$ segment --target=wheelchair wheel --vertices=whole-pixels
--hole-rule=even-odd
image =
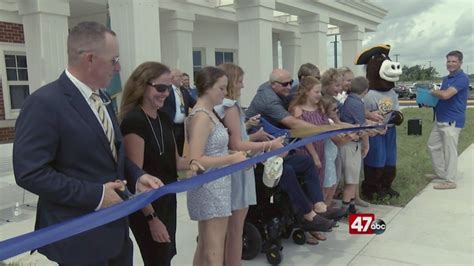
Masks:
[[[279,265],[281,262],[283,258],[283,255],[281,251],[277,249],[271,249],[267,251],[266,254],[267,261],[272,265]]]
[[[262,238],[259,231],[253,224],[246,222],[244,225],[242,238],[242,259],[245,260],[250,260],[254,258],[261,252],[262,242]]]
[[[306,236],[304,231],[300,229],[293,231],[292,237],[294,242],[295,243],[299,245],[302,245],[306,243]]]

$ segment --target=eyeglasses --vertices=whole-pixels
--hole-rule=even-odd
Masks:
[[[120,62],[119,56],[115,56],[110,62],[111,62],[111,64],[115,66],[116,65]],[[87,53],[94,53],[94,51],[92,50],[78,50],[77,52],[78,54]],[[96,56],[99,56],[95,54],[93,54]]]
[[[279,84],[284,87],[286,87],[290,85],[292,85],[293,81],[294,80],[291,80],[287,82],[274,81],[274,82]]]
[[[147,82],[147,84],[155,88],[156,91],[160,93],[163,93],[170,90],[170,86],[169,85],[161,84],[156,84],[149,82]]]

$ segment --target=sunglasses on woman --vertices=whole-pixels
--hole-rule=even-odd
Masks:
[[[160,93],[163,93],[170,90],[170,86],[169,85],[161,84],[156,84],[149,82],[147,82],[147,84],[155,88],[156,91]]]

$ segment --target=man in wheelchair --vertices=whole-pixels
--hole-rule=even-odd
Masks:
[[[335,223],[332,219],[340,219],[344,214],[343,210],[337,209],[328,211],[324,202],[322,191],[315,166],[310,156],[304,155],[296,155],[291,153],[284,158],[283,171],[278,187],[288,194],[289,201],[298,215],[303,217],[301,224],[302,229],[309,231],[329,231]],[[311,127],[313,125],[293,117],[287,110],[289,102],[288,97],[290,93],[292,82],[291,76],[289,72],[283,69],[274,69],[270,75],[269,81],[265,82],[259,87],[255,96],[246,112],[248,118],[258,115],[267,120],[276,127],[283,128],[296,128]],[[306,192],[304,191],[300,181],[303,185]]]

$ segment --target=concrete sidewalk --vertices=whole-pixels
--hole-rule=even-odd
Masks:
[[[474,143],[459,157],[459,174],[461,179],[456,190],[439,191],[433,189],[431,183],[404,208],[379,205],[373,205],[366,209],[362,208],[361,212],[375,214],[376,218],[382,219],[388,225],[385,233],[381,235],[349,235],[347,222],[340,222],[340,227],[327,234],[328,240],[314,246],[308,245],[298,246],[291,240],[285,240],[283,244],[283,260],[281,265],[398,265],[405,264],[474,265],[473,233],[474,225],[473,221],[474,209],[473,193],[474,163]],[[185,194],[181,193],[178,197],[178,223],[177,244],[178,254],[173,261],[172,265],[191,265],[195,247],[195,238],[197,234],[197,223],[190,221],[187,212]],[[0,215],[0,241],[31,231],[34,224],[34,204],[36,197],[26,192],[25,203],[31,206],[21,205],[22,214],[16,222],[1,222],[5,215],[9,215],[12,211]],[[37,253],[31,255],[24,253],[5,262],[17,262],[21,264],[48,265],[56,265]],[[0,191],[12,191],[16,202],[22,199],[22,190],[15,186],[13,176],[0,176]],[[243,261],[242,265],[268,265],[264,253],[251,261]],[[140,254],[136,245],[134,257],[135,265],[142,265]]]

